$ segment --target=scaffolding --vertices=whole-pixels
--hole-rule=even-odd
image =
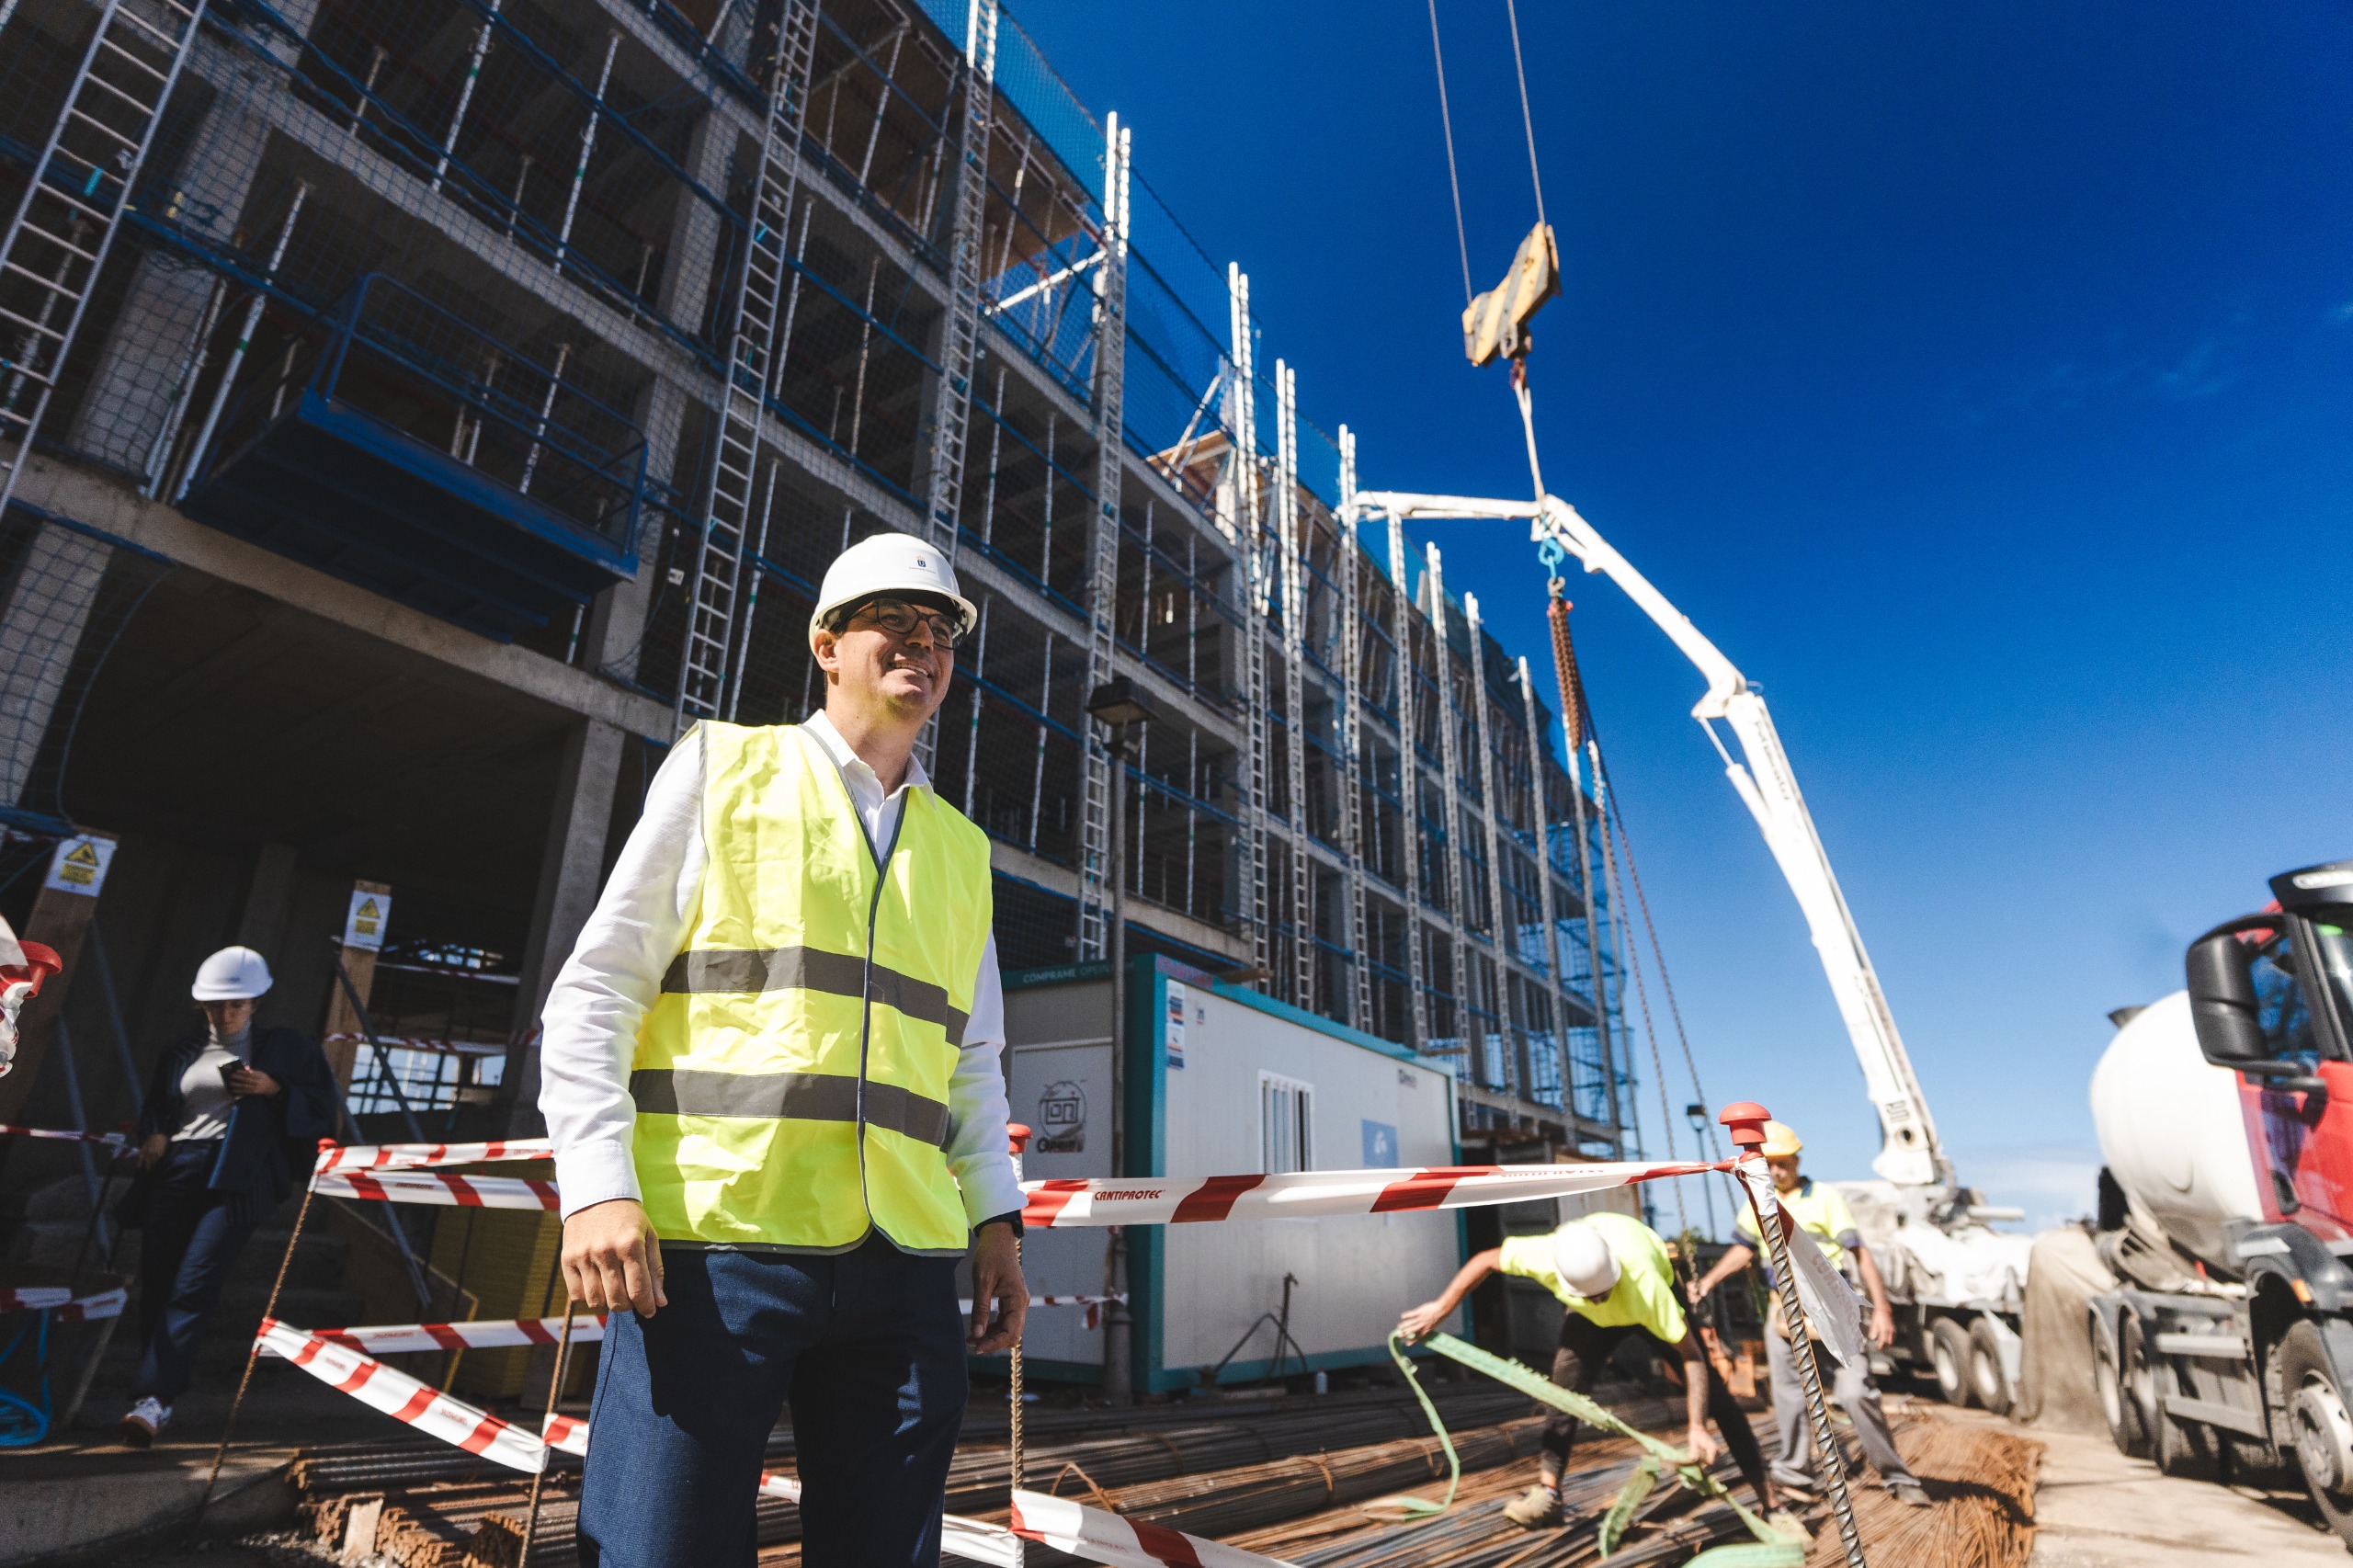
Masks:
[[[669,706],[680,720],[791,721],[820,700],[804,631],[824,566],[847,543],[885,528],[930,536],[950,552],[981,615],[927,747],[935,785],[996,841],[999,950],[1011,968],[1101,958],[1116,879],[1125,886],[1131,952],[1158,952],[1456,1064],[1469,1135],[1623,1153],[1631,1140],[1600,810],[1553,749],[1551,707],[1400,527],[1356,516],[1357,444],[1302,413],[1301,368],[1268,355],[1242,268],[1214,265],[1130,161],[1130,131],[1085,108],[1009,12],[978,0],[258,0],[188,11],[172,0],[6,0],[0,18],[0,210],[67,212],[41,265],[0,278],[0,452],[9,485],[42,458]],[[0,624],[0,711],[17,730],[45,811],[71,775],[56,715],[91,659],[85,626],[22,635]],[[10,561],[60,562],[64,606],[131,604],[157,568],[31,508],[21,484],[0,539]],[[134,156],[70,162],[94,61],[129,27],[162,74]],[[1084,709],[1090,689],[1120,675],[1147,694],[1156,716],[1120,760]],[[1124,863],[1111,863],[1113,790],[1131,824]]]

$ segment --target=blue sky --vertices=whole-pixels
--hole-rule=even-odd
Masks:
[[[1546,475],[1765,690],[1962,1177],[2046,1219],[2087,1209],[2097,1156],[2085,1091],[2114,1008],[2178,987],[2180,949],[2206,925],[2260,904],[2268,874],[2353,853],[2348,796],[2353,440],[2353,15],[2316,0],[2213,5],[1555,4],[1520,6],[1547,214],[1560,236],[1565,291],[1539,320],[1533,375]],[[1528,475],[1502,370],[1471,371],[1460,355],[1461,278],[1424,6],[1418,4],[1098,6],[1031,0],[1016,13],[1083,99],[1133,127],[1137,167],[1218,259],[1243,263],[1269,353],[1295,365],[1305,415],[1358,430],[1368,486],[1524,494]],[[1817,1175],[1863,1176],[1879,1132],[1796,910],[1688,713],[1699,678],[1605,582],[1572,583],[1586,676],[1710,1097],[1759,1099],[1802,1128]],[[1473,277],[1492,285],[1535,215],[1502,0],[1440,0]],[[1452,589],[1474,591],[1507,647],[1541,651],[1542,576],[1524,540],[1467,525],[1437,527]]]

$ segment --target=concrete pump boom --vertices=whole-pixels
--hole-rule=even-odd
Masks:
[[[1872,965],[1810,816],[1763,699],[1713,644],[1569,505],[1548,494],[1540,502],[1358,491],[1346,511],[1349,516],[1529,521],[1532,540],[1555,542],[1592,572],[1607,574],[1704,675],[1708,688],[1692,711],[1724,760],[1728,778],[1750,812],[1802,909],[1882,1126],[1883,1145],[1872,1166],[1882,1178],[1904,1187],[1949,1186],[1953,1176]],[[1733,732],[1745,763],[1732,758],[1712,726],[1719,719]]]

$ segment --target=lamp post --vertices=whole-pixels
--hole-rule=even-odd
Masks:
[[[1695,1102],[1687,1105],[1687,1117],[1694,1133],[1696,1158],[1705,1158],[1709,1121],[1707,1106]],[[1707,1210],[1710,1239],[1719,1239],[1712,1200],[1712,1184],[1703,1176],[1701,1182]]]
[[[1111,979],[1112,1045],[1110,1076],[1111,1175],[1124,1176],[1124,1137],[1125,929],[1127,863],[1126,769],[1130,728],[1150,722],[1154,711],[1127,676],[1118,676],[1097,687],[1087,699],[1086,712],[1108,731],[1111,784],[1109,858],[1110,908],[1107,946]],[[1133,1399],[1128,1313],[1120,1301],[1105,1302],[1103,1392],[1108,1404],[1126,1407]],[[1116,1231],[1107,1245],[1106,1295],[1124,1290],[1123,1241]]]

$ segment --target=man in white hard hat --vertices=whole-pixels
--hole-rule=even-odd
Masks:
[[[1553,1383],[1582,1392],[1589,1390],[1600,1369],[1627,1339],[1639,1338],[1656,1353],[1679,1359],[1686,1391],[1688,1449],[1698,1461],[1711,1464],[1728,1449],[1765,1512],[1775,1509],[1774,1494],[1753,1430],[1688,1324],[1677,1296],[1673,1263],[1663,1240],[1641,1221],[1612,1211],[1597,1211],[1564,1223],[1549,1234],[1513,1237],[1470,1258],[1438,1298],[1402,1314],[1399,1330],[1413,1340],[1438,1328],[1471,1291],[1494,1272],[1518,1276],[1540,1282],[1566,1307],[1552,1373]],[[1562,1524],[1561,1482],[1580,1426],[1576,1418],[1554,1410],[1544,1428],[1539,1482],[1503,1510],[1511,1522],[1530,1529]],[[1721,1446],[1705,1429],[1711,1418],[1723,1437]]]
[[[1841,1271],[1859,1273],[1870,1306],[1870,1344],[1882,1349],[1893,1341],[1893,1316],[1882,1277],[1862,1240],[1848,1205],[1837,1189],[1815,1183],[1801,1172],[1802,1142],[1792,1129],[1780,1121],[1768,1121],[1762,1150],[1781,1204]],[[1932,1500],[1899,1455],[1868,1364],[1841,1365],[1816,1344],[1809,1346],[1823,1382],[1851,1418],[1866,1457],[1893,1496],[1913,1506],[1927,1506]],[[1777,1300],[1769,1314],[1766,1342],[1780,1449],[1770,1471],[1777,1485],[1809,1494],[1817,1490],[1802,1384]],[[1722,1280],[1745,1269],[1756,1256],[1759,1232],[1753,1213],[1744,1204],[1734,1222],[1747,1243],[1736,1243],[1690,1290],[1697,1305]]]
[[[791,1406],[806,1563],[929,1567],[938,1558],[945,1478],[966,1398],[965,1356],[1014,1343],[1028,1302],[1015,1249],[1023,1199],[1011,1167],[999,1055],[1004,1039],[986,836],[932,791],[914,747],[949,690],[956,647],[977,617],[939,551],[906,534],[881,534],[851,547],[827,571],[809,625],[811,653],[826,683],[824,707],[798,726],[698,725],[674,747],[544,1012],[542,1108],[553,1141],[564,1221],[562,1264],[571,1297],[615,1314],[602,1350],[579,1520],[583,1562],[607,1568],[704,1568],[753,1562],[756,1489],[770,1429]],[[957,1306],[956,1265],[971,1256],[975,1302],[968,1323]]]
[[[205,1024],[165,1046],[148,1085],[138,1123],[140,1168],[116,1212],[122,1225],[144,1229],[140,1254],[140,1324],[142,1358],[118,1437],[131,1447],[147,1448],[163,1429],[190,1378],[199,1341],[238,1255],[257,1226],[308,1178],[317,1141],[336,1131],[339,1106],[332,1071],[316,1043],[295,1028],[255,1026],[256,1004],[273,985],[268,965],[253,949],[231,946],[204,960],[190,988]]]

